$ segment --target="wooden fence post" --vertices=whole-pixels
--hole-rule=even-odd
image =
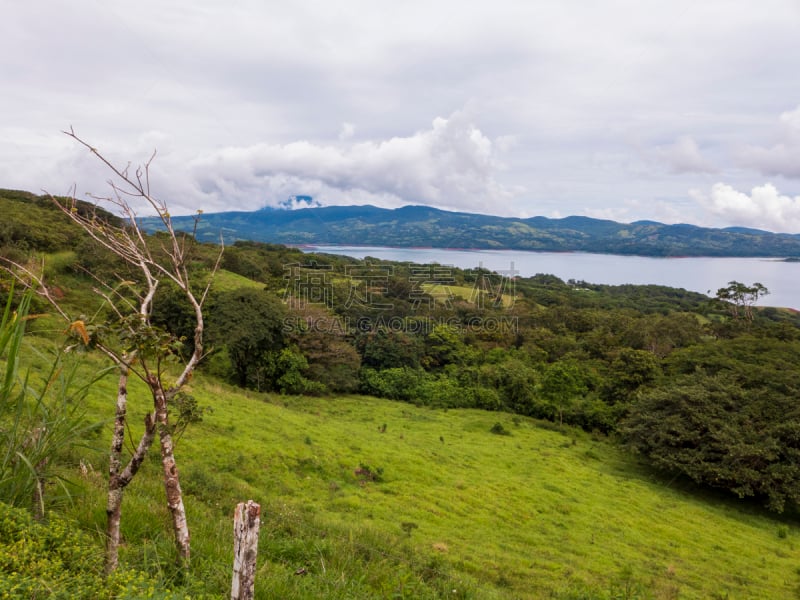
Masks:
[[[261,506],[257,503],[249,500],[237,505],[234,517],[234,555],[233,574],[231,594],[231,600],[252,600],[254,596],[254,582],[256,570],[256,565]]]

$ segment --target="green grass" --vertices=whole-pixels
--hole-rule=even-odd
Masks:
[[[249,288],[264,289],[265,285],[233,272],[221,269],[214,275],[213,289],[219,292],[232,291],[244,288]]]
[[[193,596],[222,594],[228,589],[232,557],[231,518],[236,502],[252,499],[263,505],[257,596],[262,598],[792,598],[798,589],[798,527],[792,520],[773,517],[753,505],[698,492],[656,476],[604,439],[510,415],[469,410],[439,411],[368,397],[304,398],[248,394],[198,376],[191,391],[202,405],[213,406],[213,412],[188,430],[177,447],[193,542],[193,580],[180,581],[171,568],[172,549],[156,450],[127,492],[123,505],[123,562],[155,575]],[[68,512],[87,529],[101,531],[104,526],[104,435],[86,476],[74,474],[85,497]],[[96,388],[88,407],[91,414],[111,417],[115,382],[109,377]],[[134,384],[130,414],[137,430],[148,403]],[[499,421],[512,435],[495,435],[489,430]],[[364,476],[364,467],[381,475],[379,482]]]
[[[476,292],[475,287],[440,284],[422,284],[422,289],[436,298],[459,297],[466,300],[471,299]],[[508,294],[502,294],[502,307],[507,308],[512,307],[516,300],[515,296]],[[493,298],[483,299],[487,306],[492,303]]]

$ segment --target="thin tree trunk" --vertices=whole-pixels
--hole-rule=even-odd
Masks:
[[[153,441],[155,434],[155,425],[153,417],[149,414],[145,416],[145,430],[136,450],[125,468],[121,471],[121,457],[125,431],[127,403],[127,389],[128,373],[126,368],[122,366],[119,381],[115,421],[110,454],[109,467],[109,481],[106,512],[107,516],[105,570],[107,575],[117,569],[120,538],[121,505],[124,490],[138,471]]]
[[[154,398],[156,419],[160,443],[164,481],[167,503],[172,519],[179,565],[183,567],[188,567],[190,559],[190,538],[177,467],[174,455],[173,441],[169,427],[166,396],[157,377],[150,377],[149,382]]]
[[[118,388],[114,425],[109,458],[109,479],[106,511],[107,515],[107,528],[105,566],[106,575],[112,572],[118,567],[118,555],[120,536],[121,505],[123,488],[120,481],[121,457],[124,440],[127,405],[127,394],[128,372],[127,367],[121,367]]]

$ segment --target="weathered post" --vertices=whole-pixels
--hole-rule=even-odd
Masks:
[[[252,600],[254,596],[254,582],[256,570],[256,565],[261,506],[257,503],[249,500],[237,505],[234,517],[234,557],[231,600]]]

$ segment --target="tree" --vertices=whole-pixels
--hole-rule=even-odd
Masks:
[[[203,307],[222,255],[222,245],[215,263],[210,267],[205,285],[197,289],[189,268],[189,260],[194,248],[194,236],[174,232],[166,203],[154,196],[150,188],[150,166],[156,154],[132,173],[129,166],[118,167],[70,129],[65,135],[89,150],[112,173],[109,196],[89,196],[97,203],[102,203],[121,216],[123,221],[106,218],[103,210],[86,211],[83,203],[74,198],[50,197],[55,205],[95,243],[128,266],[134,278],[120,276],[111,281],[95,276],[97,293],[104,303],[99,322],[80,315],[70,315],[33,267],[9,260],[3,261],[7,270],[46,299],[69,325],[68,330],[79,344],[99,350],[119,368],[114,424],[109,457],[107,512],[106,572],[117,568],[123,492],[137,473],[156,436],[159,440],[165,492],[177,548],[179,566],[188,566],[190,555],[190,539],[168,413],[168,404],[186,385],[204,354],[203,338],[205,327]],[[167,282],[178,289],[193,315],[193,348],[187,358],[180,360],[181,341],[152,323],[153,304],[161,284]],[[128,424],[128,378],[132,374],[145,382],[152,398],[153,411],[145,416],[143,433],[131,455],[123,465],[123,445]],[[167,233],[150,239],[139,226],[133,202],[157,213]],[[170,363],[177,363],[177,376],[168,381],[167,370]]]
[[[447,324],[440,324],[435,326],[426,339],[426,355],[424,359],[426,368],[440,368],[450,364],[461,365],[469,364],[476,357],[476,352],[464,343],[462,335],[454,326]]]
[[[627,348],[622,348],[615,359],[610,364],[607,381],[603,388],[603,398],[610,404],[629,401],[640,387],[654,381],[660,372],[660,368],[657,358],[652,352]]]
[[[479,380],[483,386],[497,390],[505,408],[519,414],[540,416],[535,414],[535,397],[536,371],[517,353],[504,352],[497,355],[503,358],[493,363],[482,365],[480,369]]]
[[[420,363],[421,345],[421,337],[410,335],[401,331],[387,331],[379,329],[363,335],[357,340],[357,345],[361,352],[363,365],[379,370],[389,368],[409,367],[414,368],[418,367]]]
[[[559,424],[563,425],[563,417],[564,411],[570,408],[577,399],[588,391],[584,376],[578,364],[569,360],[563,360],[549,365],[545,368],[538,385],[538,393],[558,412]]]
[[[727,287],[718,289],[715,298],[727,304],[732,315],[736,320],[743,316],[748,322],[752,322],[753,318],[752,307],[760,298],[769,294],[769,290],[760,283],[756,282],[751,286],[747,286],[737,281],[730,281]]]
[[[263,290],[250,288],[242,288],[237,290],[215,294],[212,301],[213,306],[209,319],[209,338],[215,344],[223,348],[227,353],[234,376],[239,386],[245,387],[249,384],[255,384],[256,389],[262,389],[265,366],[264,361],[268,353],[278,351],[284,346],[283,328],[286,309],[279,299]]]
[[[322,334],[312,334],[306,337],[300,337],[297,342],[299,350],[307,357],[309,366],[307,375],[309,379],[325,385],[332,392],[349,393],[355,392],[359,385],[359,372],[361,365],[361,357],[351,344],[334,336]]]
[[[619,428],[631,447],[646,456],[656,467],[686,475],[698,483],[731,491],[740,497],[757,496],[765,499],[770,509],[781,512],[787,503],[796,507],[800,501],[800,417],[796,405],[796,389],[787,389],[786,393],[762,387],[747,374],[734,370],[725,370],[711,376],[699,370],[690,374],[671,379],[663,385],[645,392],[634,402],[629,416]]]

